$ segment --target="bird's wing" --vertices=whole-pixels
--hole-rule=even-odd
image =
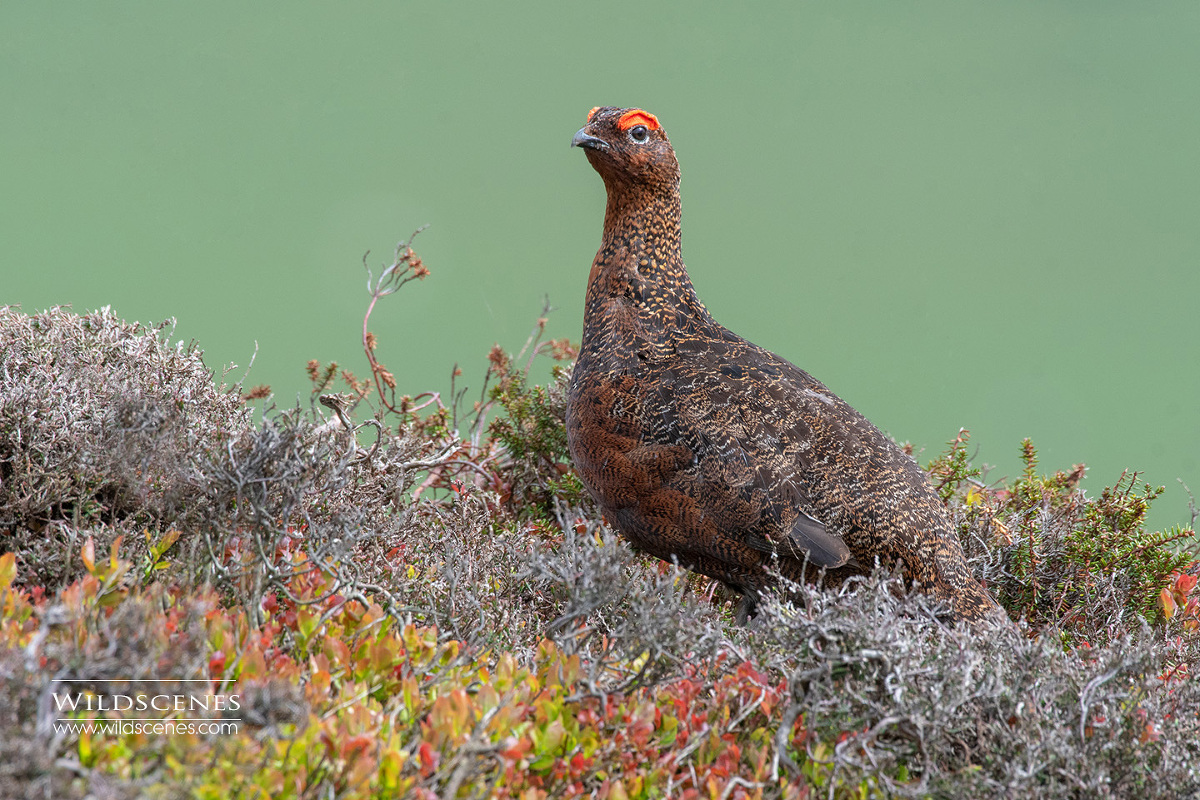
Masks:
[[[738,532],[747,545],[762,552],[777,553],[831,568],[846,565],[852,557],[847,544],[818,518],[799,477],[809,457],[803,439],[784,429],[797,422],[788,407],[796,401],[788,387],[777,383],[778,376],[763,373],[764,365],[739,363],[725,348],[711,347],[703,352],[689,353],[661,373],[655,388],[660,400],[653,406],[674,410],[647,424],[662,441],[684,442],[695,455],[691,472],[681,478],[724,532]]]
[[[842,539],[830,533],[821,522],[800,510],[788,533],[788,539],[793,545],[802,549],[807,555],[810,562],[820,567],[836,568],[844,565],[853,560],[850,550]]]

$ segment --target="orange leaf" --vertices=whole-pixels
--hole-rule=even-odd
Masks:
[[[1160,603],[1163,609],[1164,615],[1168,620],[1173,616],[1176,609],[1176,604],[1171,592],[1165,588],[1160,591]]]
[[[95,556],[95,551],[93,538],[89,534],[81,550],[81,557],[86,570],[90,573],[94,573],[95,564],[94,560]]]
[[[110,554],[110,568],[114,573],[118,568],[118,553],[124,537],[124,534],[116,538],[111,545]]]
[[[247,679],[264,677],[267,673],[265,657],[261,649],[256,647],[246,649],[243,653],[240,665],[239,677]]]
[[[533,746],[531,741],[525,737],[515,741],[512,736],[502,743],[506,748],[499,753],[505,758],[516,761],[524,757],[527,753],[531,751]]]

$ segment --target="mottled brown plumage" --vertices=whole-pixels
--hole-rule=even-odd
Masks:
[[[970,573],[946,512],[919,466],[873,425],[815,379],[786,360],[739,337],[714,321],[697,297],[680,256],[679,168],[672,147],[656,119],[642,110],[596,108],[573,140],[604,180],[608,195],[601,246],[589,274],[582,345],[568,397],[567,430],[572,457],[584,482],[613,524],[638,548],[724,582],[752,600],[771,585],[770,567],[798,582],[824,567],[827,581],[838,581],[876,563],[896,561],[918,588],[949,602],[958,618],[981,619],[999,608]]]

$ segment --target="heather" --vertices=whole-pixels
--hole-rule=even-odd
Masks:
[[[196,345],[172,341],[170,326],[129,324],[111,311],[0,312],[0,797],[388,798],[393,797],[801,798],[806,797],[1186,797],[1200,794],[1200,695],[1193,672],[1200,647],[1196,524],[1163,531],[1146,530],[1145,513],[1161,491],[1130,474],[1109,476],[1104,490],[1081,492],[1082,465],[1043,466],[1032,442],[1019,443],[1025,470],[1008,480],[991,480],[971,459],[968,433],[960,430],[926,468],[953,517],[973,570],[1007,610],[1012,626],[951,625],[945,610],[882,569],[835,590],[797,586],[765,603],[746,626],[733,621],[738,599],[712,582],[629,550],[598,513],[570,467],[561,417],[574,346],[544,339],[542,318],[522,349],[494,348],[472,390],[405,394],[386,363],[404,355],[371,333],[371,317],[406,301],[428,271],[406,242],[392,264],[371,279],[360,376],[337,365],[310,362],[311,399],[300,407],[274,407],[268,389],[210,373]],[[241,695],[236,735],[63,734],[53,726],[52,687],[67,685],[101,695],[119,685],[162,677],[206,678]],[[535,386],[529,368],[541,358],[554,364],[551,381]]]

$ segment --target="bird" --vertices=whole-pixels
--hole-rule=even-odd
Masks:
[[[953,619],[976,621],[1004,612],[970,571],[948,512],[916,461],[855,409],[802,369],[718,324],[698,297],[681,255],[680,169],[673,147],[656,116],[642,108],[595,107],[572,140],[603,180],[607,195],[601,243],[588,275],[581,346],[568,386],[565,422],[569,451],[580,478],[608,520],[634,548],[719,581],[742,595],[738,620],[754,615],[763,596],[779,587],[778,575],[795,582],[819,580],[830,586],[882,564],[895,564],[912,587],[944,602]]]

